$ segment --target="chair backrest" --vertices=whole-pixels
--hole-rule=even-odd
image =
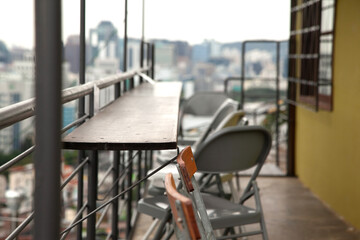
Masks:
[[[165,187],[171,210],[173,215],[174,223],[177,233],[181,239],[200,239],[201,237],[197,224],[194,212],[192,203],[190,199],[184,196],[177,191],[173,177],[172,173],[168,173],[165,177]]]
[[[197,116],[214,116],[217,111],[228,98],[224,93],[220,92],[197,92],[192,96],[184,102],[181,108],[179,116],[179,135],[181,136],[183,135],[182,131],[182,126],[183,118],[185,114],[189,114]]]
[[[238,125],[242,118],[243,119],[245,115],[245,113],[243,110],[239,110],[230,114],[219,124],[215,130],[216,131],[220,130],[224,128]]]
[[[200,194],[200,190],[194,175],[196,173],[197,169],[193,153],[192,152],[191,147],[187,146],[179,154],[177,158],[177,165],[180,177],[182,183],[185,188],[185,191],[192,200],[194,204],[195,209],[198,214],[195,215],[203,239],[212,240],[216,239],[208,216],[205,207],[203,200]]]
[[[226,99],[215,113],[210,124],[197,141],[196,145],[203,142],[209,135],[217,129],[218,129],[221,124],[230,114],[235,112],[236,111],[237,111],[238,102],[235,101],[231,99]]]
[[[224,93],[220,92],[196,92],[195,94],[185,101],[182,107],[182,113],[185,114],[190,114],[200,116],[212,116],[226,99],[228,99],[228,98]]]
[[[252,181],[256,179],[270,150],[272,142],[270,133],[264,128],[260,126],[236,126],[222,129],[213,134],[197,147],[195,155],[197,169],[201,172],[212,173],[236,172],[248,169],[252,167],[256,166],[245,191],[249,190]]]

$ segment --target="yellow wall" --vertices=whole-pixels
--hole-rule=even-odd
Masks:
[[[296,173],[302,182],[333,209],[337,213],[345,218],[345,220],[360,230],[360,1],[354,0],[343,1],[337,0],[335,34],[334,65],[334,85],[333,112],[327,112],[321,111],[317,113],[298,107],[296,114],[295,164]]]

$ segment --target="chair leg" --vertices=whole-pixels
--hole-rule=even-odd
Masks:
[[[172,215],[170,211],[168,211],[166,216],[162,219],[160,223],[153,239],[156,240],[160,240],[164,234],[164,230],[165,226],[170,219],[171,219]]]
[[[142,240],[148,240],[149,237],[152,232],[155,228],[158,223],[159,223],[159,219],[155,219],[148,229],[144,235],[143,234]]]
[[[262,235],[264,240],[268,240],[268,235],[265,223],[263,216],[262,215],[260,224],[262,231]]]

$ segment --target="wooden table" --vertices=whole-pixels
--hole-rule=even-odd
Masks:
[[[153,85],[145,83],[128,92],[104,108],[96,115],[63,138],[63,148],[69,149],[90,150],[147,150],[170,149],[175,149],[177,145],[178,117],[181,88],[181,83],[177,82],[159,82]]]

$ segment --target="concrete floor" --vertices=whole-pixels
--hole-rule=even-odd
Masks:
[[[261,191],[261,199],[264,211],[266,223],[270,240],[360,240],[360,231],[355,229],[345,222],[317,198],[306,188],[305,188],[297,178],[277,177],[259,177],[257,181]],[[139,219],[133,239],[138,240],[142,239],[142,236],[153,221],[150,217],[141,215]],[[255,236],[246,239],[261,239],[261,237]]]

